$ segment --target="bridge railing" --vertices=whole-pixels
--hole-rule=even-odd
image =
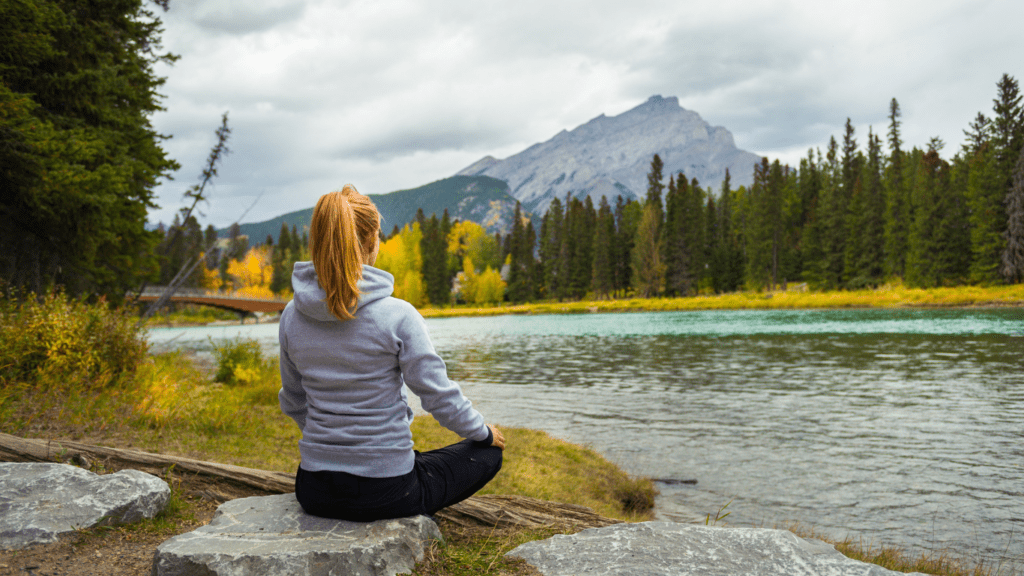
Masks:
[[[227,299],[268,301],[279,302],[287,302],[291,299],[278,297],[268,298],[257,298],[252,296],[240,294],[236,292],[224,292],[213,290],[190,288],[179,288],[174,292],[174,297],[198,297]],[[161,286],[148,286],[140,295],[140,297],[156,298],[162,295],[166,291],[167,287]]]

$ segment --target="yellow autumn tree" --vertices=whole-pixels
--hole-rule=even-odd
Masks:
[[[269,253],[269,249],[265,246],[258,246],[250,249],[241,260],[233,260],[229,262],[227,271],[232,280],[235,293],[240,296],[265,299],[272,299],[274,295],[270,288],[270,284],[272,277],[272,265]]]
[[[425,292],[422,275],[422,258],[420,250],[420,242],[422,238],[422,233],[417,222],[406,226],[395,236],[381,244],[375,267],[390,273],[395,277],[395,287],[394,296],[405,300],[418,307],[426,303]]]
[[[489,266],[481,273],[477,273],[471,257],[467,256],[463,258],[463,270],[460,276],[460,295],[465,302],[480,305],[490,304],[495,305],[503,300],[506,287],[506,283],[501,278],[500,273]]]
[[[495,238],[486,231],[484,227],[474,222],[466,220],[454,224],[448,236],[448,254],[454,258],[454,262],[464,262],[464,257],[469,257],[477,265],[483,267],[490,266],[495,268],[499,266],[500,248]]]

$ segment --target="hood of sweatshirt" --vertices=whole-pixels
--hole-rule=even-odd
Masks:
[[[317,321],[340,321],[327,309],[325,292],[319,285],[315,269],[311,261],[295,262],[292,277],[292,286],[294,294],[293,302],[299,312]],[[365,264],[362,267],[362,278],[357,284],[360,293],[357,300],[356,311],[370,303],[392,295],[394,287],[394,278],[390,273]]]

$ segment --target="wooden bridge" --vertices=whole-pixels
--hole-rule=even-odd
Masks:
[[[281,312],[290,300],[277,298],[269,299],[260,299],[248,297],[242,297],[213,291],[190,289],[178,289],[170,299],[171,302],[186,303],[209,306],[232,311],[238,313],[244,323],[244,317],[258,313]],[[154,302],[166,291],[166,287],[152,286],[146,288],[138,298],[139,302]]]

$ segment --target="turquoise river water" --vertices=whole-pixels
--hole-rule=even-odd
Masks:
[[[729,501],[727,522],[734,525],[779,526],[794,522],[840,537],[848,535],[876,544],[901,544],[913,550],[946,550],[995,563],[1024,566],[1024,309],[972,309],[962,310],[721,311],[456,318],[427,320],[436,349],[448,363],[448,370],[490,422],[538,429],[594,448],[632,473],[660,479],[657,509],[661,518],[683,520],[715,513]],[[210,338],[255,338],[276,355],[277,324],[151,330],[154,349],[177,347],[208,353]]]

